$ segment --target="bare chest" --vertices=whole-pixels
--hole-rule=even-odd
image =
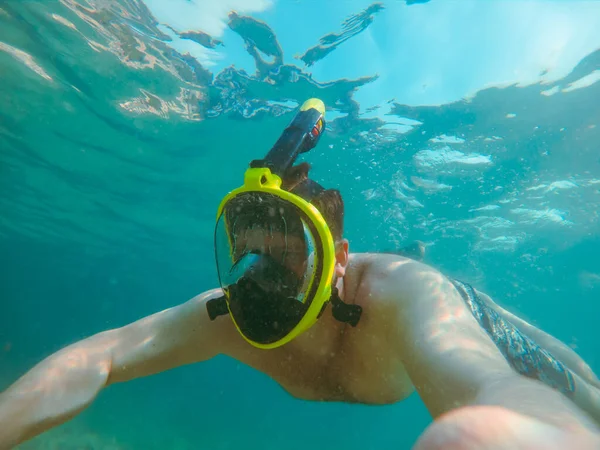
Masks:
[[[292,396],[306,400],[323,401],[338,401],[368,404],[388,404],[398,402],[409,396],[414,390],[411,381],[397,355],[397,351],[387,347],[390,343],[382,342],[375,336],[371,336],[359,342],[355,341],[360,337],[355,335],[347,337],[339,349],[318,356],[289,353],[283,358],[269,361],[262,370],[274,379]]]
[[[402,350],[397,330],[398,324],[393,313],[378,301],[377,284],[359,282],[369,276],[360,275],[366,270],[358,263],[348,273],[344,284],[349,302],[363,305],[363,314],[357,327],[346,326],[341,330],[328,310],[313,328],[296,339],[303,340],[302,345],[289,347],[265,356],[257,356],[252,365],[268,375],[283,387],[292,396],[306,400],[325,401],[337,401],[368,404],[389,404],[403,400],[415,390],[401,360]]]

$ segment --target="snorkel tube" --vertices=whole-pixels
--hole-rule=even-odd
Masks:
[[[244,184],[226,195],[219,205],[215,230],[215,256],[220,285],[224,295],[208,301],[206,305],[210,320],[227,313],[240,334],[249,344],[262,349],[271,349],[284,345],[311,327],[319,318],[329,303],[333,306],[332,312],[335,319],[356,326],[362,311],[360,305],[346,305],[339,297],[336,287],[332,285],[335,269],[335,244],[326,220],[311,200],[325,189],[307,177],[292,188],[281,188],[284,179],[300,154],[310,151],[318,142],[325,128],[325,105],[320,99],[310,99],[305,102],[264,158],[252,161],[244,175]],[[312,263],[303,265],[302,274],[282,269],[261,247],[267,247],[270,253],[272,243],[255,245],[256,256],[248,252],[239,255],[235,253],[238,234],[235,224],[252,223],[256,228],[264,222],[272,221],[279,216],[283,224],[286,250],[293,223],[298,222],[302,233],[301,242],[303,248],[312,249],[306,256],[307,261],[312,257]]]
[[[271,173],[275,174],[281,178],[289,167],[294,163],[299,154],[307,152],[316,146],[325,128],[325,104],[319,99],[313,98],[304,102],[299,111],[290,124],[283,132],[264,159],[251,161],[250,167],[255,168],[262,167],[270,169]]]

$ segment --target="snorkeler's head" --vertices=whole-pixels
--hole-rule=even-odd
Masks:
[[[318,183],[308,177],[309,165],[304,163],[294,166],[296,158],[314,147],[325,128],[325,106],[318,98],[306,101],[264,159],[252,160],[244,176],[244,184],[226,195],[219,206],[215,231],[215,252],[219,281],[225,296],[207,305],[211,319],[228,311],[241,335],[254,346],[265,349],[278,347],[288,342],[311,327],[331,302],[333,314],[336,319],[355,326],[360,317],[360,311],[354,311],[353,305],[345,305],[339,297],[335,283],[345,272],[348,261],[348,243],[343,237],[344,205],[339,191],[325,189]]]

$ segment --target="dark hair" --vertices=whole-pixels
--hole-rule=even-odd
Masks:
[[[343,235],[344,209],[344,203],[340,192],[336,189],[326,189],[312,199],[311,203],[319,210],[329,227],[334,241],[341,240]],[[282,188],[292,192],[297,185],[308,178],[308,173],[310,166],[308,163],[304,162],[294,166],[290,167],[283,176],[282,183]]]

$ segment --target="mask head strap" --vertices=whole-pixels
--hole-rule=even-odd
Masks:
[[[343,323],[347,323],[354,327],[358,324],[362,314],[363,309],[360,305],[344,303],[339,296],[338,289],[333,286],[330,301],[332,305],[332,313],[334,318],[338,321]],[[226,315],[229,313],[225,296],[220,297],[209,300],[206,305],[208,314],[211,321],[216,319],[219,316]],[[325,308],[324,307],[319,316],[324,312]]]
[[[209,317],[211,321],[215,320],[217,317],[229,314],[228,306],[227,305],[226,298],[224,295],[217,298],[210,299],[206,302],[206,306]]]
[[[359,305],[345,303],[339,296],[337,287],[332,287],[332,294],[330,300],[332,304],[332,313],[334,318],[338,321],[343,323],[347,323],[354,327],[358,324],[362,314],[362,307]]]
[[[309,203],[322,192],[325,190],[320,184],[312,180],[307,178],[294,187],[291,191],[294,194],[304,199]]]

